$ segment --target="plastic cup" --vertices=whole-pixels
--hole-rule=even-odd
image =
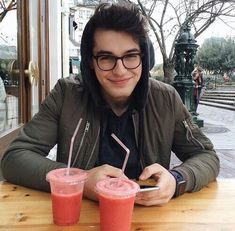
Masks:
[[[67,175],[67,168],[59,168],[61,169],[56,169],[49,172],[46,176],[47,181],[50,183],[52,203],[53,220],[55,224],[60,225],[69,225],[77,223],[79,221],[81,206],[84,183],[87,177],[87,173],[83,170],[75,168],[70,168],[69,173]]]
[[[99,197],[100,221],[101,231],[129,231],[131,226],[132,216],[135,198],[136,194],[139,190],[139,185],[132,181],[127,179],[121,178],[110,178],[103,180],[99,181],[96,185],[96,189],[98,193]]]

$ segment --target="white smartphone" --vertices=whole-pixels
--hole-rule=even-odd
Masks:
[[[160,187],[156,185],[157,186],[149,185],[140,185],[140,189],[139,192],[146,192],[155,190],[159,190],[160,188]]]

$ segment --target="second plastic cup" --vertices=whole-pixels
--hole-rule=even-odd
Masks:
[[[69,225],[77,223],[79,220],[81,207],[83,190],[85,181],[87,177],[87,173],[83,170],[75,168],[69,168],[69,174],[67,174],[67,168],[59,168],[61,169],[56,169],[49,172],[46,177],[47,181],[49,181],[51,189],[52,203],[53,220],[55,224],[60,225]]]
[[[139,185],[132,181],[127,179],[119,178],[110,178],[98,182],[96,185],[96,189],[99,195],[100,220],[101,231],[129,231],[131,226],[132,216],[134,204],[135,196],[139,189]]]

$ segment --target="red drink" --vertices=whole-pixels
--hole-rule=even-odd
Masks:
[[[54,216],[53,219],[55,224],[60,225],[66,225],[73,224],[79,221],[81,205],[82,197],[82,192],[79,192],[75,194],[62,194],[52,193],[52,207]]]
[[[68,168],[63,168],[57,169],[51,171],[47,174],[46,178],[50,183],[52,199],[52,203],[53,219],[54,223],[58,225],[70,225],[78,222],[80,216],[80,212],[81,206],[84,183],[87,177],[87,175],[85,171],[75,168],[70,168],[68,173]]]
[[[119,230],[125,231],[129,231],[131,223],[132,217],[133,208],[135,196],[134,196],[127,198],[118,198],[106,197],[102,195],[101,194],[99,198],[100,206],[100,216],[101,230],[104,231],[121,231]]]
[[[135,197],[136,193],[139,189],[139,187],[136,183],[132,181],[127,179],[117,178],[111,178],[98,182],[96,186],[99,193],[100,220],[101,231],[130,231],[133,210]]]

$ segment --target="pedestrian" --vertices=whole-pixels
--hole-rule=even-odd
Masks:
[[[224,82],[229,82],[229,77],[226,72],[225,74],[224,72],[224,74],[223,78]]]
[[[136,203],[148,206],[165,204],[172,198],[187,192],[198,191],[216,178],[219,172],[219,160],[214,150],[211,142],[192,121],[192,117],[182,102],[176,90],[171,86],[153,79],[149,78],[149,72],[153,65],[153,48],[148,37],[148,29],[146,20],[136,5],[130,4],[121,5],[108,3],[99,5],[85,27],[82,37],[81,46],[81,75],[75,77],[60,79],[42,104],[39,111],[27,125],[23,128],[18,137],[11,143],[2,160],[2,169],[4,177],[9,181],[24,186],[46,191],[50,190],[48,183],[45,179],[48,172],[53,169],[66,167],[68,160],[70,141],[78,122],[82,117],[82,122],[77,135],[74,140],[74,145],[71,166],[87,170],[88,176],[84,190],[85,197],[97,201],[95,186],[98,181],[110,177],[127,177],[131,179],[144,180],[152,178],[161,189],[149,192],[137,193]],[[112,132],[131,150],[124,174],[120,171],[126,154],[122,148],[111,136]],[[169,170],[172,151],[182,161],[181,165]],[[46,158],[49,152],[57,144],[56,162]]]
[[[195,115],[198,115],[197,111],[198,105],[200,100],[203,87],[203,69],[200,67],[198,66],[193,70],[192,75],[193,79],[195,82],[195,86],[193,94],[194,102],[195,111]]]
[[[6,96],[7,96],[4,83],[0,75],[0,133],[3,132],[4,132],[6,124]]]

